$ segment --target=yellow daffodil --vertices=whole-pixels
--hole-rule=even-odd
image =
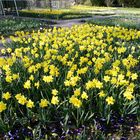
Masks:
[[[81,94],[81,98],[87,100],[88,98],[88,97],[87,93],[83,91],[82,96]]]
[[[55,97],[58,93],[59,92],[55,89],[54,90],[53,88],[52,93]]]
[[[51,100],[51,102],[53,105],[57,105],[59,102],[58,96],[53,96]]]
[[[34,102],[29,99],[26,104],[27,107],[29,108],[33,108],[34,106]]]
[[[110,78],[109,76],[104,76],[104,81],[107,82],[111,79]]]
[[[38,89],[40,85],[40,84],[39,80],[38,82],[34,83],[34,86]]]
[[[43,76],[43,81],[47,83],[53,82],[53,77],[51,76]]]
[[[18,99],[18,103],[22,105],[25,105],[27,102],[27,98],[23,95],[21,95]]]
[[[82,93],[81,92],[80,88],[76,89],[74,92],[74,96],[78,96]]]
[[[75,107],[80,108],[82,104],[81,100],[80,100],[74,96],[72,96],[69,100],[70,104],[71,102]]]
[[[106,101],[108,105],[113,105],[115,101],[115,98],[114,100],[112,96],[109,97],[108,98],[107,96]]]
[[[31,84],[30,80],[27,80],[24,84],[24,88],[26,89],[30,89],[31,88]]]
[[[124,97],[129,100],[131,100],[135,97],[132,95],[132,92],[128,91],[127,91],[123,93]]]
[[[11,98],[11,94],[8,92],[4,93],[3,92],[2,98],[6,99],[7,100]]]
[[[7,106],[2,100],[0,103],[0,113],[4,111],[5,109],[6,111]]]
[[[40,101],[39,105],[42,109],[43,108],[48,106],[49,102],[48,103],[47,99],[41,99],[41,103]]]
[[[99,97],[105,97],[107,95],[103,92],[105,91],[102,91],[98,93]]]

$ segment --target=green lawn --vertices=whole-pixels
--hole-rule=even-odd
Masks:
[[[96,17],[92,19],[94,20],[90,20],[88,23],[96,24],[98,25],[102,25],[107,26],[105,25],[110,26],[121,26],[127,28],[139,29],[138,30],[140,29],[140,19],[138,17],[132,16],[113,16],[111,17],[102,17],[104,18]]]

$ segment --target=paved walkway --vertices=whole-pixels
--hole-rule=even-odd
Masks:
[[[54,22],[58,23],[52,26],[59,27],[72,27],[74,25],[78,25],[83,24],[85,23],[81,21],[87,21],[92,19],[94,18],[91,17],[87,18],[76,19],[66,20],[60,20],[56,21],[56,19]]]

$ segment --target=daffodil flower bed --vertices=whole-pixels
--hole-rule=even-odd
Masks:
[[[20,16],[27,17],[43,18],[52,19],[58,19],[58,20],[62,19],[60,20],[65,19],[70,19],[83,18],[90,17],[93,15],[87,12],[86,13],[84,12],[75,11],[71,10],[52,10],[52,11],[44,9],[45,10],[41,9],[37,9],[35,10],[20,10],[19,12]]]
[[[140,73],[139,69],[140,63],[140,31],[118,27],[112,27],[100,26],[88,24],[78,26],[74,26],[71,28],[62,28],[44,29],[43,31],[33,32],[28,36],[29,32],[15,32],[17,37],[11,36],[13,43],[9,45],[9,47],[1,50],[0,67],[1,74],[0,77],[0,88],[1,96],[0,107],[1,127],[1,131],[5,131],[9,130],[11,126],[17,122],[24,124],[21,119],[25,118],[31,120],[36,120],[41,124],[52,122],[60,122],[65,130],[69,127],[69,122],[77,127],[95,122],[96,117],[106,119],[108,124],[113,113],[117,113],[119,116],[124,117],[130,114],[138,116],[139,100],[140,81],[139,79]],[[4,46],[7,46],[3,37],[2,39]]]

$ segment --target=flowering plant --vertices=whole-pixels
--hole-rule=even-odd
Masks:
[[[32,32],[29,37],[27,32],[15,32],[16,37],[11,36],[12,44],[4,44],[7,48],[1,50],[0,67],[1,74],[0,77],[0,88],[1,96],[0,107],[1,119],[3,123],[7,122],[7,117],[11,120],[18,120],[25,117],[29,119],[35,118],[41,122],[46,123],[44,122],[60,121],[65,129],[67,127],[70,120],[75,126],[80,126],[87,123],[92,122],[95,117],[96,116],[107,119],[109,123],[111,114],[115,112],[123,116],[130,114],[138,114],[138,110],[139,104],[138,100],[139,96],[139,76],[140,72],[138,71],[140,62],[139,60],[140,48],[139,39],[140,41],[140,31],[118,27],[112,27],[100,26],[88,24],[78,26],[74,26],[71,28],[45,29],[42,31]],[[5,43],[4,37],[2,42]]]
[[[40,10],[23,10],[19,11],[20,15],[20,16],[40,18],[55,19],[59,19],[57,20],[62,19],[72,19],[79,18],[90,17],[93,15],[87,12],[83,12],[71,10],[52,10],[52,11],[44,9],[45,10],[41,9],[38,9]]]

